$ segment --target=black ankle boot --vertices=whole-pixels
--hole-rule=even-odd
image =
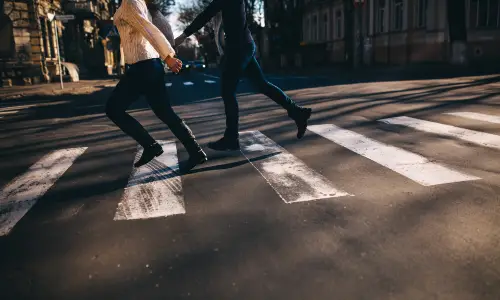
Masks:
[[[208,143],[208,147],[210,148],[217,151],[235,151],[240,149],[239,140],[238,138],[229,138],[225,136],[220,139],[216,141]]]
[[[196,140],[195,137],[189,127],[183,122],[183,121],[170,127],[171,130],[174,134],[184,146],[189,155],[189,159],[187,163],[183,169],[191,169],[198,165],[203,163],[207,161],[207,157],[205,153]]]
[[[307,128],[307,124],[312,112],[312,109],[308,108],[298,107],[288,113],[288,114],[295,122],[297,126],[297,138],[300,139],[304,136],[305,133]]]
[[[146,164],[156,157],[161,155],[163,152],[162,146],[155,142],[151,145],[145,148],[144,149],[141,157],[136,163],[135,162],[133,166],[137,168]]]

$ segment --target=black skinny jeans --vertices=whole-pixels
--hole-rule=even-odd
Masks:
[[[289,115],[298,107],[295,102],[284,93],[281,89],[267,81],[255,56],[255,44],[245,47],[232,49],[225,49],[225,54],[222,59],[221,68],[222,66],[221,92],[225,107],[226,121],[226,129],[225,136],[230,139],[238,137],[239,119],[238,103],[236,97],[236,91],[240,78],[244,76],[248,78],[256,89],[261,93],[268,97],[288,111]]]
[[[131,65],[117,85],[107,103],[105,111],[107,115],[121,130],[134,139],[144,148],[154,143],[155,141],[139,122],[129,115],[126,111],[131,104],[138,99],[140,95],[145,95],[149,105],[157,117],[171,128],[179,125],[182,121],[180,117],[174,112],[171,106],[169,96],[166,89],[164,79],[164,67],[159,59],[149,59]]]

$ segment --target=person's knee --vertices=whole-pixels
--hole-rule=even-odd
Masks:
[[[114,101],[108,101],[106,104],[105,109],[105,113],[109,119],[113,120],[117,118],[119,115],[119,114],[124,112],[124,111],[114,104],[113,105]]]
[[[262,90],[265,91],[271,90],[274,86],[268,81],[264,79],[257,81],[257,87]]]

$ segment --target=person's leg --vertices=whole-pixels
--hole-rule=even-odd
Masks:
[[[176,114],[171,105],[169,95],[164,80],[164,70],[159,61],[155,61],[148,80],[147,90],[145,91],[147,100],[151,108],[157,117],[164,122],[184,146],[189,154],[190,158],[189,161],[190,163],[188,167],[189,169],[193,167],[197,164],[204,163],[207,159],[206,155],[197,142],[191,130],[180,117]]]
[[[239,112],[238,103],[236,97],[236,90],[240,79],[243,74],[243,70],[245,66],[245,61],[243,56],[238,53],[236,54],[225,55],[221,63],[221,93],[224,103],[226,119],[226,129],[223,137],[217,141],[208,143],[208,147],[214,150],[222,151],[227,150],[239,150],[239,145],[238,141],[239,133]]]
[[[297,138],[302,138],[305,133],[307,126],[307,122],[310,117],[312,110],[309,108],[304,108],[299,106],[278,87],[266,80],[261,68],[254,55],[248,64],[245,70],[245,75],[259,91],[287,110],[288,114],[296,123],[298,129]]]
[[[105,112],[109,119],[113,122],[125,133],[134,139],[142,146],[145,148],[153,144],[155,141],[141,125],[141,124],[127,113],[126,112],[127,108],[136,100],[137,100],[140,94],[138,86],[140,84],[134,71],[134,67],[132,66],[132,70],[129,69],[116,86],[106,104]]]

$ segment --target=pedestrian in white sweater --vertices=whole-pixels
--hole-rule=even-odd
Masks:
[[[115,88],[106,105],[106,114],[120,129],[133,138],[144,148],[142,156],[133,166],[138,167],[142,166],[163,153],[163,149],[135,119],[129,115],[126,111],[131,104],[138,99],[140,95],[144,95],[155,115],[165,123],[184,146],[189,154],[189,161],[185,167],[189,169],[207,160],[206,155],[197,142],[189,127],[185,123],[173,110],[170,101],[164,82],[164,69],[161,61],[164,61],[173,72],[178,73],[182,65],[181,61],[174,57],[175,53],[171,43],[173,37],[168,36],[170,27],[165,17],[158,15],[159,11],[154,10],[153,14],[155,22],[162,30],[153,24],[153,18],[144,0],[124,0],[114,16],[114,22],[119,32],[124,54],[125,63],[129,66],[125,74]],[[154,4],[149,6],[154,8]]]

